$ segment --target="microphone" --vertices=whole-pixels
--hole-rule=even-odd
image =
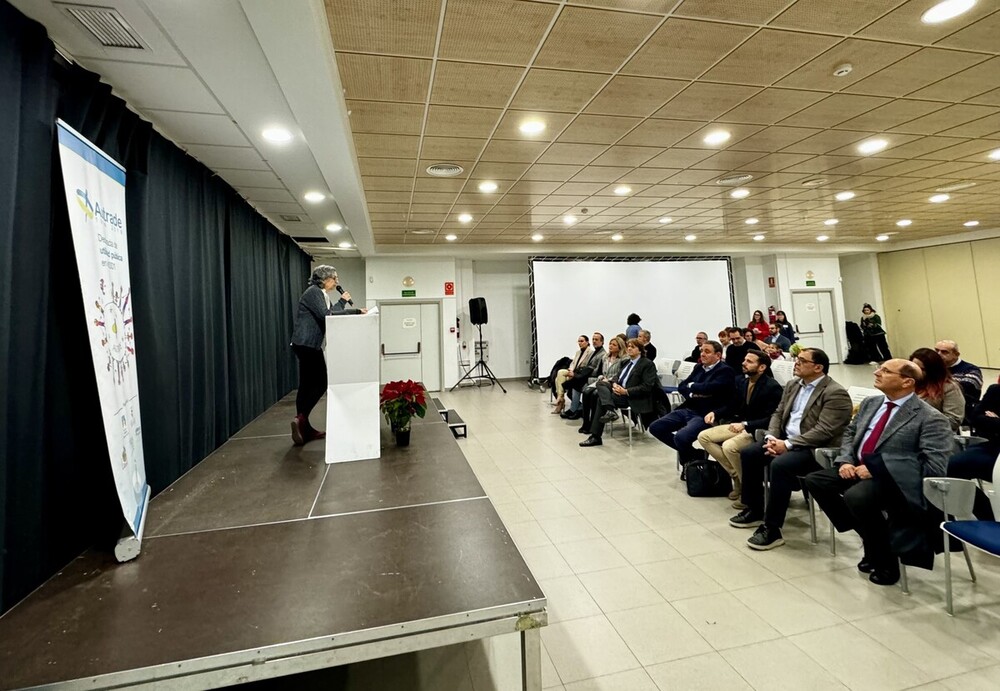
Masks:
[[[345,292],[343,287],[342,286],[338,284],[336,287],[337,292],[342,295]],[[348,305],[349,303],[352,307],[354,305],[353,300],[348,300]]]

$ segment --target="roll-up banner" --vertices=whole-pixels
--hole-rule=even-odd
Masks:
[[[145,472],[140,409],[136,370],[136,348],[128,253],[125,201],[126,170],[62,121],[57,121],[59,149],[71,229],[81,284],[88,335],[94,365],[106,440],[121,508],[135,545],[129,549],[116,549],[116,555],[122,560],[137,556],[149,495]]]

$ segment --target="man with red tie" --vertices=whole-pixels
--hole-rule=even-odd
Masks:
[[[943,475],[955,444],[947,418],[913,394],[922,372],[913,362],[893,358],[874,371],[875,386],[883,395],[866,398],[844,434],[839,456],[830,468],[810,474],[804,478],[805,486],[839,531],[856,530],[863,539],[864,555],[858,566],[859,571],[869,574],[869,580],[878,585],[894,585],[899,579],[898,556],[906,563],[927,568],[933,567],[933,553],[928,542],[926,505],[922,486],[924,477]]]

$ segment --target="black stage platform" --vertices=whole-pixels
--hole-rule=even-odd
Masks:
[[[145,686],[160,688],[209,688],[313,670],[516,631],[520,631],[523,687],[541,688],[538,627],[545,624],[545,598],[479,484],[447,426],[436,414],[414,422],[411,447],[398,449],[384,428],[381,459],[325,466],[322,442],[293,448],[286,430],[294,412],[294,399],[286,397],[151,502],[141,557],[118,565],[108,553],[86,552],[0,619],[0,689],[35,687],[70,689]]]

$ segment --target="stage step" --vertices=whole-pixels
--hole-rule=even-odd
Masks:
[[[437,398],[432,398],[431,400],[442,418],[448,425],[455,438],[467,438],[467,425],[457,413],[456,411],[447,409],[441,401]]]

